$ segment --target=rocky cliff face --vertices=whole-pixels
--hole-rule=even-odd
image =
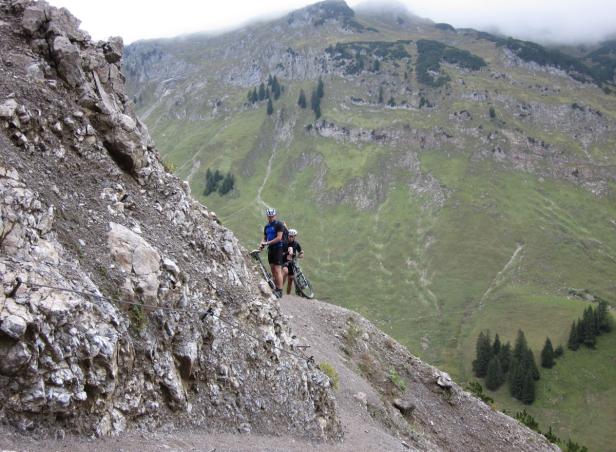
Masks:
[[[132,426],[153,426],[166,423],[269,433],[285,431],[314,438],[337,438],[341,433],[329,379],[299,355],[290,355],[293,345],[287,324],[273,299],[259,290],[259,283],[233,233],[217,223],[216,215],[191,197],[188,185],[166,172],[144,125],[136,118],[124,90],[124,78],[120,71],[122,39],[94,43],[78,28],[79,22],[65,10],[53,8],[45,3],[19,0],[0,2],[0,206],[2,217],[0,228],[0,418],[22,430],[47,427],[103,435],[116,434]],[[202,320],[202,312],[214,313]]]

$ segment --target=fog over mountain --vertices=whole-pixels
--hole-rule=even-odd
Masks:
[[[404,7],[421,17],[425,17],[437,22],[446,22],[458,27],[470,27],[488,31],[496,31],[519,38],[537,41],[543,43],[561,43],[568,44],[597,42],[615,35],[616,29],[613,19],[616,15],[616,3],[603,0],[570,0],[566,1],[546,0],[539,2],[529,0],[507,1],[468,0],[463,2],[456,0],[403,0],[397,3],[387,2],[388,6]],[[89,30],[95,39],[102,39],[112,35],[121,35],[127,44],[140,39],[175,36],[181,34],[202,31],[218,31],[236,28],[249,21],[283,15],[290,11],[315,2],[308,0],[265,0],[261,2],[252,2],[244,0],[232,0],[214,5],[194,0],[176,0],[171,9],[167,2],[148,2],[141,0],[127,2],[119,0],[98,1],[68,0],[50,0],[51,5],[67,7],[83,20],[83,28]],[[353,8],[367,8],[366,2],[349,0],[348,4]],[[383,2],[368,2],[369,7],[383,9]],[[116,11],[124,11],[121,16]]]

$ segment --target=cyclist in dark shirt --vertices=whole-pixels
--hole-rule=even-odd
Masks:
[[[286,293],[290,294],[294,279],[293,268],[291,264],[294,257],[301,258],[305,255],[299,243],[296,239],[297,233],[296,229],[288,229],[288,242],[285,247],[284,262],[282,270],[283,274],[283,286],[288,277],[287,289]]]
[[[284,224],[276,219],[277,213],[275,209],[270,208],[266,210],[266,215],[268,222],[264,228],[264,237],[260,244],[260,250],[268,245],[268,261],[270,265],[275,286],[276,286],[275,293],[276,297],[282,298],[283,277],[282,270],[284,247],[283,233],[285,228]]]

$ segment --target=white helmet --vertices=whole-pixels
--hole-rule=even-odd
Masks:
[[[293,237],[297,236],[298,233],[297,230],[293,229],[289,229],[288,232],[289,237]]]
[[[268,208],[266,211],[266,216],[271,217],[276,216],[276,213],[277,215],[276,209],[272,208]]]

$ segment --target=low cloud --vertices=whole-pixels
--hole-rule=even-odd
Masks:
[[[593,43],[603,40],[616,37],[616,2],[607,0],[465,0],[402,0],[398,3],[404,4],[409,11],[421,17],[428,18],[436,22],[446,22],[458,28],[468,27],[484,31],[497,31],[506,35],[548,44],[570,44]],[[362,2],[353,2],[354,6]]]

